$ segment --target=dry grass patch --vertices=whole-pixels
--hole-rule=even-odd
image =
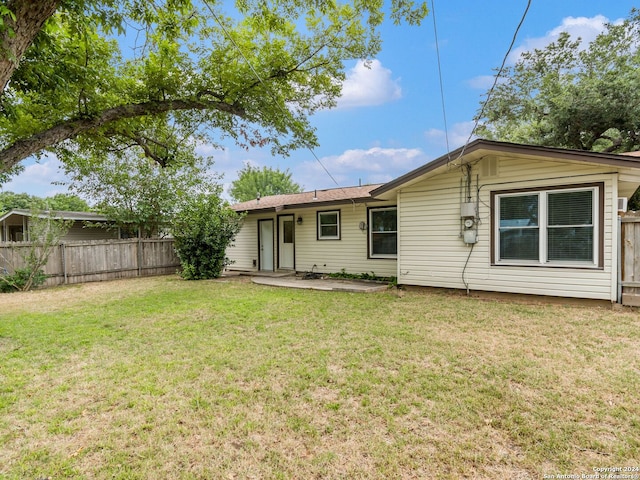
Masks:
[[[185,282],[171,276],[76,286],[26,294],[4,294],[0,318],[0,476],[8,478],[353,478],[497,478],[541,478],[544,474],[591,473],[594,467],[640,465],[640,380],[640,318],[635,311],[483,301],[435,292],[410,291],[402,299],[388,293],[356,294],[278,289],[234,281]]]

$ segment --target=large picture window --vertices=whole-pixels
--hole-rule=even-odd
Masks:
[[[317,216],[318,240],[340,240],[340,211],[338,210],[331,211],[319,212],[318,211]]]
[[[586,266],[599,266],[600,259],[599,247],[602,241],[600,231],[602,220],[601,201],[602,185],[584,187],[498,193],[493,194],[494,219],[494,264],[524,264]]]
[[[369,210],[369,247],[370,257],[375,258],[397,258],[397,207],[393,207],[373,208]]]

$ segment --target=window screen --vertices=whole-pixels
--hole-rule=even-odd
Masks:
[[[318,212],[318,239],[340,239],[340,232],[339,211],[331,211],[329,212]]]
[[[599,211],[597,207],[601,186],[590,186],[586,188],[540,190],[525,192],[497,194],[497,223],[494,230],[497,234],[495,253],[498,262],[549,264],[555,263],[578,264],[595,264],[598,260],[597,253],[598,235]]]
[[[593,190],[567,192],[549,193],[547,197],[548,201],[548,248],[548,261],[593,261],[594,250],[593,245],[594,238],[593,205]]]
[[[390,208],[374,209],[370,209],[370,255],[373,257],[395,257],[397,254],[397,211],[396,207],[388,207]]]

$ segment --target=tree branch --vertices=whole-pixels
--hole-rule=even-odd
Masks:
[[[167,157],[162,157],[154,153],[150,147],[147,140],[150,140],[134,134],[128,135],[123,134],[137,145],[141,147],[147,157],[153,160],[157,163],[163,168],[167,166]],[[152,140],[152,142],[158,145],[162,145],[160,143]]]
[[[201,99],[197,100],[169,100],[139,103],[119,106],[108,109],[91,118],[71,119],[25,139],[19,140],[0,152],[0,171],[7,171],[27,157],[63,141],[74,138],[78,135],[123,119],[140,117],[148,115],[155,115],[172,111],[187,110],[215,110],[244,118],[245,114],[244,109],[236,105],[223,102]]]

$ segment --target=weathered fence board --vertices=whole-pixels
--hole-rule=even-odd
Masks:
[[[44,269],[47,275],[46,286],[80,283],[144,276],[159,275],[175,273],[181,264],[174,250],[172,239],[130,239],[128,240],[108,240],[64,242],[54,248]],[[0,271],[12,272],[16,269],[24,266],[23,256],[31,246],[27,243],[17,242],[15,243],[0,243]]]
[[[623,217],[621,224],[621,274],[622,296],[622,305],[640,306],[640,217]]]

